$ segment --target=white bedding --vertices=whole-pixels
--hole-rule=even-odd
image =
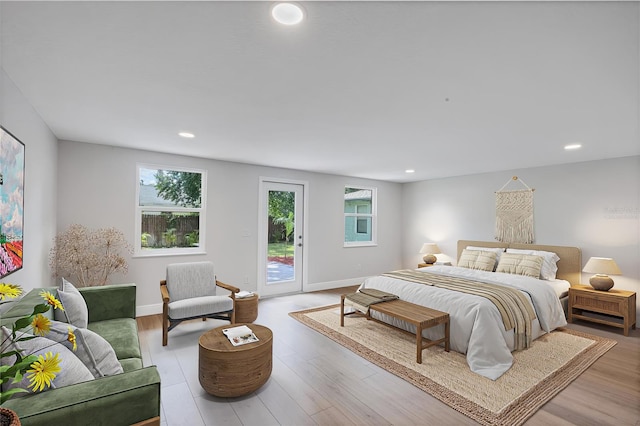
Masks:
[[[452,350],[466,354],[467,362],[471,370],[494,381],[511,367],[513,360],[511,352],[514,347],[513,330],[505,331],[499,311],[492,302],[483,297],[468,294],[382,276],[366,278],[361,287],[374,288],[398,295],[400,299],[449,313],[450,317],[450,344]],[[549,331],[567,324],[562,307],[555,289],[559,284],[551,285],[546,281],[524,276],[474,270],[451,266],[436,265],[420,271],[468,278],[485,282],[507,285],[524,291],[532,302],[537,316],[532,325],[532,335],[534,339]],[[378,318],[386,322],[410,331],[415,331],[410,324],[378,313],[372,313]],[[440,338],[444,332],[444,325],[425,330],[423,334],[427,339]]]
[[[558,298],[560,298],[564,297],[568,295],[568,291],[571,285],[568,281],[564,280],[555,279],[555,280],[544,281],[553,288]]]

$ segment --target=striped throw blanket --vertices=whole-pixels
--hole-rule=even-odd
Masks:
[[[530,346],[532,339],[532,321],[537,318],[535,312],[526,296],[516,289],[496,284],[485,283],[458,277],[453,277],[408,269],[389,272],[381,275],[389,277],[437,287],[484,297],[492,302],[499,311],[506,330],[514,329],[515,339],[515,350],[521,350]]]

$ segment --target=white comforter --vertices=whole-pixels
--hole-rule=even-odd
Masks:
[[[514,347],[513,330],[505,331],[499,311],[492,302],[483,297],[401,280],[383,276],[375,276],[365,280],[362,287],[379,289],[397,295],[403,300],[449,313],[450,317],[450,341],[451,349],[466,354],[467,362],[471,370],[494,381],[511,367],[513,360],[511,352]],[[561,303],[552,286],[546,281],[518,275],[473,270],[459,267],[437,265],[421,270],[424,272],[463,277],[485,282],[500,284],[523,290],[532,302],[537,318],[532,325],[534,339],[556,328],[567,325]],[[394,325],[410,331],[415,331],[410,324],[374,312],[376,317]],[[424,336],[429,339],[442,337],[444,330],[442,325],[425,331]]]

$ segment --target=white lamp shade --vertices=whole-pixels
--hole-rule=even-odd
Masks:
[[[615,261],[611,258],[591,257],[583,268],[583,272],[589,273],[609,275],[620,275],[621,271]]]
[[[441,253],[441,251],[437,245],[438,244],[432,243],[424,243],[422,247],[419,252],[421,254],[434,254]]]

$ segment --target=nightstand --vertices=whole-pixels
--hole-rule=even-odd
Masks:
[[[568,322],[572,323],[574,319],[579,319],[596,323],[609,325],[623,329],[625,337],[629,335],[629,329],[636,329],[636,293],[632,291],[613,289],[606,291],[602,291],[594,290],[591,286],[583,285],[575,285],[569,288],[568,315]],[[608,315],[615,317],[622,318],[622,323],[611,320],[586,316],[582,312],[589,312]]]

